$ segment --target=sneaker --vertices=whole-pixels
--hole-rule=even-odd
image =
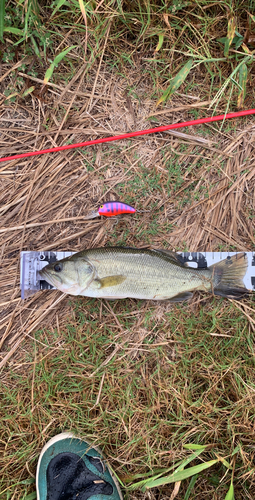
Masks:
[[[93,500],[123,500],[119,484],[103,459],[101,451],[98,448],[92,447],[88,441],[84,441],[73,434],[68,432],[59,434],[54,437],[43,447],[38,461],[36,477],[37,500],[86,500],[93,496]]]

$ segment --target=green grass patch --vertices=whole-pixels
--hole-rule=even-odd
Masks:
[[[5,41],[3,57],[9,61],[19,54],[19,58],[33,55],[36,61],[35,70],[39,77],[44,77],[50,63],[53,81],[70,80],[77,69],[77,61],[87,60],[87,71],[101,57],[103,44],[107,35],[107,46],[105,50],[105,59],[111,68],[116,68],[128,81],[127,68],[135,68],[137,55],[141,55],[141,73],[153,83],[156,102],[163,103],[179,90],[188,94],[199,91],[199,95],[206,95],[208,87],[212,105],[217,107],[220,103],[228,107],[232,102],[240,108],[245,105],[245,97],[252,81],[254,57],[252,42],[255,25],[252,13],[253,4],[248,0],[231,4],[225,1],[211,3],[207,0],[200,2],[174,2],[170,5],[162,4],[159,0],[144,2],[129,1],[117,2],[109,0],[102,5],[98,2],[84,3],[54,0],[51,4],[32,0],[18,2],[2,0],[0,14],[0,38]],[[77,39],[73,32],[74,25],[76,34],[86,38],[86,44],[80,42],[70,57],[67,53],[72,45],[76,45]],[[57,69],[55,63],[62,54],[63,60]]]
[[[199,307],[158,305],[132,300],[109,302],[85,298],[71,300],[73,316],[68,318],[59,331],[43,329],[35,333],[34,339],[26,343],[18,359],[12,362],[7,373],[2,377],[1,406],[2,431],[1,436],[1,491],[8,490],[18,499],[33,491],[34,485],[27,486],[28,472],[34,474],[40,449],[48,438],[61,431],[68,430],[89,438],[102,447],[112,466],[127,489],[136,487],[137,477],[161,475],[161,480],[156,483],[160,497],[165,495],[164,471],[186,461],[192,454],[184,445],[198,444],[208,447],[203,450],[202,460],[194,457],[190,465],[198,475],[189,498],[200,498],[205,484],[211,496],[215,490],[222,499],[228,490],[231,473],[224,464],[224,460],[233,465],[233,453],[236,446],[234,480],[236,498],[243,498],[250,484],[248,476],[244,483],[242,477],[251,470],[253,450],[249,445],[255,422],[254,405],[254,357],[253,336],[247,319],[233,304],[217,299],[207,299]],[[177,475],[182,481],[179,498],[183,498],[189,489],[189,472]],[[207,462],[212,464],[210,470],[199,466]]]

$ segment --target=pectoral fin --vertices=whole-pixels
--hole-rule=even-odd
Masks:
[[[192,298],[193,294],[190,292],[183,292],[170,299],[169,298],[170,302],[179,302],[186,301]]]
[[[98,278],[93,282],[96,287],[96,288],[101,289],[107,287],[112,287],[120,284],[124,281],[126,280],[126,276],[122,275],[112,275],[114,276],[109,276],[99,279],[101,278]]]

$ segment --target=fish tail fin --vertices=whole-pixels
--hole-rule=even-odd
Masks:
[[[248,261],[246,253],[239,253],[209,267],[212,272],[213,280],[212,278],[213,294],[237,300],[239,300],[251,292],[244,286],[243,279],[247,271]]]

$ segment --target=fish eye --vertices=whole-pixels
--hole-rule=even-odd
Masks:
[[[100,208],[104,208],[104,205],[101,205]]]
[[[55,271],[58,272],[62,271],[63,267],[63,265],[59,263],[55,265],[54,268]]]

